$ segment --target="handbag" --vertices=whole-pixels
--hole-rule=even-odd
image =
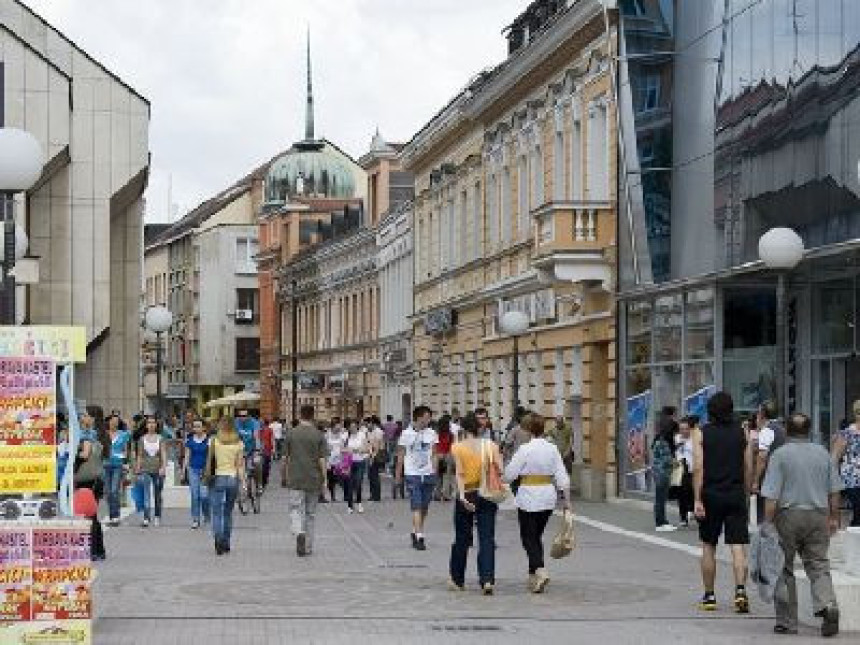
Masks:
[[[201,482],[205,485],[209,485],[214,476],[215,468],[214,444],[218,440],[214,438],[208,441],[207,446],[207,453],[205,465],[201,477]]]
[[[573,518],[573,514],[569,509],[565,509],[563,515],[558,531],[553,539],[550,552],[551,558],[558,559],[568,556],[573,550],[576,544]]]
[[[488,448],[488,441],[484,440],[481,443],[482,458],[481,473],[481,478],[478,493],[481,497],[487,500],[498,504],[504,501],[507,497],[509,492],[502,479],[500,467],[496,462],[493,455],[493,451]]]
[[[84,460],[75,460],[77,461],[73,480],[75,484],[91,483],[102,478],[103,474],[102,453],[102,444],[96,440],[89,443],[91,447],[89,457]]]
[[[684,463],[680,460],[675,460],[673,464],[670,476],[670,487],[680,487],[682,484],[684,473]]]

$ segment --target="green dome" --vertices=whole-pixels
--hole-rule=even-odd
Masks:
[[[354,175],[346,159],[323,141],[304,141],[296,144],[284,155],[273,162],[270,167],[266,178],[265,187],[266,203],[275,205],[286,202],[289,197],[300,196],[334,198],[353,198],[356,190]]]

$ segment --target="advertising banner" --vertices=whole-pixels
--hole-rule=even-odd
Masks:
[[[33,528],[33,573],[32,616],[34,620],[90,619],[92,607],[90,583],[91,574],[90,555],[90,535],[88,529],[57,528]]]
[[[92,629],[90,620],[51,620],[49,621],[21,622],[6,622],[0,621],[0,643],[20,645],[92,645]]]
[[[28,528],[0,528],[0,621],[26,621],[31,619],[32,562],[32,533]]]
[[[11,494],[38,493],[55,493],[57,486],[56,449],[51,445],[4,446],[0,444],[0,495]]]
[[[86,331],[84,327],[64,326],[0,326],[0,357],[18,357],[50,360],[56,363],[82,363],[86,361]]]
[[[708,421],[707,412],[707,402],[717,391],[715,385],[710,385],[702,388],[684,399],[684,403],[683,407],[685,415],[694,415],[699,417],[700,424],[704,424]]]
[[[52,360],[19,358],[0,358],[0,445],[53,445],[55,441],[56,417],[56,402],[55,387],[56,365]]]
[[[648,390],[640,394],[627,399],[627,447],[630,472],[645,468],[647,452],[647,427],[652,401],[652,392]]]

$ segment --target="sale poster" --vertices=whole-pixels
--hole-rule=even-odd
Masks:
[[[92,604],[90,582],[91,575],[90,554],[90,535],[88,529],[58,528],[33,528],[33,570],[32,619],[40,620],[90,619]]]
[[[56,414],[55,381],[56,365],[53,361],[46,359],[14,358],[0,358],[0,445],[51,445],[55,444]]]
[[[26,621],[31,619],[32,559],[32,532],[28,528],[0,528],[0,621]]]
[[[8,446],[0,445],[0,494],[43,493],[53,493],[56,489],[57,478],[56,457],[56,451],[54,447],[49,445],[21,445]]]
[[[49,620],[47,621],[21,622],[0,622],[0,643],[6,644],[37,645],[92,645],[92,626],[90,620]]]

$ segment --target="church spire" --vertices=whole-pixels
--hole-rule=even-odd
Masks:
[[[314,139],[314,118],[313,103],[312,80],[311,55],[310,44],[310,32],[308,26],[307,37],[307,97],[306,116],[305,139],[309,141]]]

